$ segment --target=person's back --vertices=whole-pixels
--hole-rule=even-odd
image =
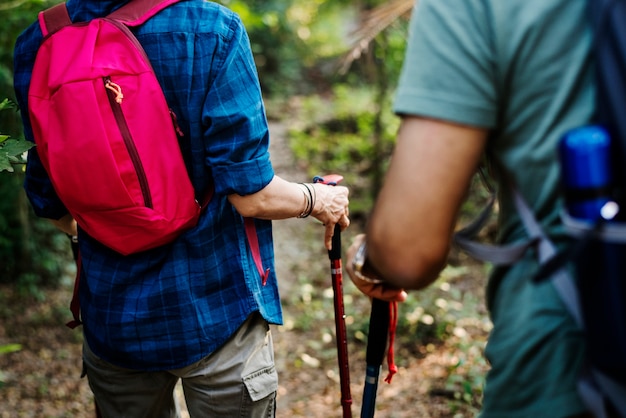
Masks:
[[[193,416],[246,414],[252,416],[268,416],[274,409],[277,382],[269,325],[283,322],[274,266],[271,220],[312,215],[325,225],[325,245],[329,247],[335,223],[347,228],[347,188],[314,184],[295,184],[275,176],[268,153],[269,135],[259,83],[247,33],[238,15],[220,5],[202,0],[187,0],[169,6],[133,31],[146,53],[183,134],[180,145],[188,172],[167,174],[178,177],[189,176],[198,197],[213,187],[213,196],[196,226],[167,245],[124,257],[88,236],[78,225],[81,265],[80,300],[85,346],[84,350],[85,370],[98,405],[105,416],[166,416],[176,413],[171,391],[177,379],[182,378],[188,407]],[[25,188],[37,215],[50,219],[65,232],[75,233],[77,227],[58,198],[35,150],[29,154]],[[22,113],[26,137],[32,141],[32,130],[28,118],[27,95],[34,59],[42,37],[37,21],[17,39],[15,51],[15,90]],[[69,0],[66,7],[74,23],[105,16],[129,1],[125,0]],[[260,261],[251,252],[245,217],[254,222],[260,253]],[[257,260],[265,274],[260,278]]]
[[[246,272],[247,257],[238,253],[246,246],[246,236],[238,233],[243,227],[241,218],[228,202],[226,196],[234,191],[244,195],[256,191],[261,183],[268,183],[274,174],[262,144],[267,145],[268,135],[259,92],[252,103],[226,103],[229,97],[243,97],[228,90],[228,86],[241,81],[249,89],[255,89],[254,74],[225,73],[239,48],[245,48],[247,39],[241,22],[230,11],[213,3],[192,1],[170,6],[134,31],[147,54],[182,131],[181,146],[192,182],[200,195],[214,181],[216,193],[201,218],[197,227],[178,238],[173,244],[125,257],[103,246],[85,234],[80,235],[83,274],[91,290],[88,297],[81,289],[81,303],[85,334],[93,352],[124,367],[181,367],[206,355],[222,344],[257,306],[257,301],[242,302],[233,295],[258,289],[264,294],[261,300],[272,301],[259,308],[270,322],[280,322],[280,309],[274,273],[264,288],[251,282],[259,277]],[[127,2],[70,1],[67,7],[74,22],[109,13],[113,6]],[[214,288],[224,289],[228,303],[242,305],[237,311],[218,313],[203,318],[196,313],[216,311],[216,305],[201,296]],[[267,221],[257,221],[263,259],[272,260],[272,244],[266,237],[271,227]],[[232,161],[226,151],[237,139],[250,146],[239,149],[241,161]],[[170,344],[165,354],[159,350],[146,350],[145,346],[161,345],[163,329],[169,329]],[[38,195],[30,173],[39,167],[31,157],[28,168],[26,190],[32,195]],[[205,332],[198,334],[198,329],[210,329],[216,323],[225,323],[223,333]],[[246,166],[257,170],[249,176],[258,179],[258,184],[248,183]],[[128,321],[133,321],[135,331],[118,334]],[[246,135],[232,128],[236,117]],[[136,299],[134,313],[126,309],[127,304]],[[189,286],[188,281],[195,284],[181,297],[181,289]],[[169,294],[179,302],[173,305],[166,299]],[[211,125],[207,129],[202,120],[211,118]],[[154,311],[169,312],[159,318]],[[207,167],[205,158],[211,160],[211,172]],[[109,342],[116,339],[116,353]],[[141,285],[137,284],[136,276],[144,278]],[[243,276],[249,277],[249,283],[239,280]],[[184,172],[170,175],[186,176]]]
[[[515,183],[552,239],[560,246],[567,241],[558,216],[563,205],[559,193],[558,141],[567,130],[589,123],[593,112],[593,88],[590,53],[591,33],[586,20],[586,0],[472,0],[468,1],[422,0],[416,5],[405,64],[396,97],[395,110],[404,118],[394,159],[368,227],[367,248],[373,269],[393,285],[417,290],[433,281],[445,263],[460,205],[482,153],[487,154],[499,186],[499,243],[509,243],[527,238],[526,233],[515,208],[510,181]],[[575,386],[585,350],[581,331],[577,328],[550,282],[535,284],[530,281],[538,266],[535,253],[530,250],[521,261],[509,268],[495,268],[488,285],[487,302],[494,325],[485,353],[492,366],[486,381],[482,417],[569,417],[586,411]],[[405,251],[393,242],[412,242]],[[397,219],[410,219],[397,226]],[[400,156],[412,155],[412,162]],[[403,205],[393,205],[402,198]]]

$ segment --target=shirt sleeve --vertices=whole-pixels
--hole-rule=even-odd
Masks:
[[[491,28],[488,18],[489,14],[481,0],[454,1],[450,0],[421,0],[416,6],[411,20],[407,50],[394,107],[395,113],[423,116],[462,124],[489,128],[494,126],[496,121],[496,78],[494,73],[496,66]]]
[[[17,102],[20,109],[24,130],[25,138],[34,143],[34,139],[28,111],[28,91],[36,54],[43,36],[38,24],[34,23],[18,37],[14,50],[14,86]],[[37,216],[53,219],[58,219],[68,213],[67,209],[57,196],[50,179],[39,158],[36,147],[33,147],[28,153],[24,186],[28,198]]]
[[[262,189],[272,180],[274,173],[269,156],[269,133],[259,80],[251,50],[248,36],[239,18],[234,16],[230,29],[231,38],[229,42],[222,43],[220,54],[221,63],[208,93],[203,111],[203,125],[208,127],[204,134],[207,163],[212,169],[216,192],[222,194],[236,193],[241,195],[252,194]]]

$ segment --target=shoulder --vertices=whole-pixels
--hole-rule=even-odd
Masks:
[[[24,89],[24,91],[30,80],[30,73],[34,64],[35,58],[43,37],[41,30],[39,26],[38,22],[34,22],[18,36],[14,48],[14,86],[20,95]]]
[[[42,40],[43,36],[38,21],[35,21],[29,26],[17,37],[14,49],[16,56],[27,54],[34,54],[38,49]]]
[[[147,22],[142,29],[143,33],[152,31],[159,32],[177,32],[201,34],[205,34],[209,33],[227,37],[231,37],[233,32],[245,30],[242,22],[239,16],[233,11],[216,3],[202,0],[187,0],[175,4],[165,9],[152,19]]]

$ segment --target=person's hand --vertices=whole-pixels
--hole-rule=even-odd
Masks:
[[[313,185],[316,194],[315,205],[311,215],[320,221],[325,227],[325,236],[324,238],[325,246],[329,251],[332,246],[332,238],[334,234],[335,225],[339,224],[343,232],[350,224],[349,215],[349,198],[348,200],[349,190],[343,186],[332,186],[319,183]]]
[[[370,297],[386,301],[395,301],[402,302],[406,300],[408,294],[402,289],[396,288],[385,283],[383,278],[378,275],[366,262],[361,271],[360,277],[354,270],[353,261],[358,250],[365,241],[365,234],[361,234],[356,236],[352,244],[349,248],[346,254],[347,262],[345,267],[348,274],[355,285],[361,292]]]
[[[50,222],[57,228],[68,235],[73,236],[77,236],[77,224],[74,218],[70,214],[66,214],[61,218],[57,220],[50,219]]]

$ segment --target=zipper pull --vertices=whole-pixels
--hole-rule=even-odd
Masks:
[[[105,88],[115,93],[115,101],[119,104],[121,104],[124,97],[121,87],[107,78],[106,82],[105,83]]]

